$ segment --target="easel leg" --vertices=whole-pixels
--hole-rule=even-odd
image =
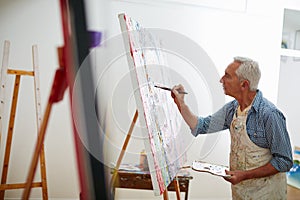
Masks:
[[[1,185],[6,183],[8,169],[10,153],[14,127],[15,121],[16,112],[17,106],[17,102],[18,100],[21,77],[20,75],[17,75],[15,81],[14,91],[13,94],[11,107],[10,111],[9,124],[6,142],[5,152],[3,164],[1,181]],[[5,190],[1,190],[3,191],[0,191],[0,199],[4,199],[4,196]]]
[[[20,82],[21,75],[17,75],[15,81],[13,94],[11,108],[9,123],[9,127],[6,141],[6,145],[4,158],[2,171],[1,184],[6,184],[7,177],[8,171],[9,163],[11,148],[13,134],[14,126],[16,111],[18,97]],[[2,190],[1,192],[0,190],[0,199],[4,199],[5,191],[6,190]]]
[[[166,188],[163,194],[163,199],[165,200],[169,200],[168,196],[168,192],[167,188]]]
[[[38,52],[38,50],[37,45],[33,45],[32,48],[33,70],[34,68],[34,82],[35,94],[36,114],[36,118],[37,130],[39,130],[41,121],[42,120],[41,107],[41,102],[39,74]],[[47,182],[46,173],[46,167],[45,158],[44,145],[42,145],[40,155],[40,168],[41,176],[42,192],[43,200],[47,200],[48,198]]]
[[[30,168],[27,179],[26,184],[25,190],[24,190],[22,199],[25,200],[29,199],[30,192],[31,188],[31,185],[33,181],[37,165],[39,157],[44,141],[45,135],[49,117],[51,112],[52,106],[53,103],[51,103],[49,102],[46,109],[42,124],[41,125],[38,137],[38,139],[35,150],[30,167]]]
[[[186,185],[185,199],[185,200],[189,200],[188,199],[189,185],[189,180]]]
[[[132,121],[128,132],[124,143],[118,159],[114,170],[113,175],[111,179],[111,183],[110,186],[114,191],[114,186],[118,173],[119,168],[124,155],[132,133],[138,117],[138,110],[136,110]]]
[[[3,54],[2,65],[0,77],[0,82],[1,86],[0,93],[0,141],[1,143],[2,132],[2,124],[4,108],[5,95],[5,91],[6,79],[8,65],[9,59],[9,54],[10,42],[6,40],[4,43]],[[1,144],[0,145],[1,147]]]
[[[177,200],[180,200],[180,188],[179,183],[177,177],[175,177],[174,180],[173,180],[176,193]]]
[[[125,141],[123,145],[122,150],[119,157],[117,162],[116,165],[116,169],[119,169],[120,165],[124,155],[129,142],[129,140],[133,131],[133,129],[137,120],[138,115],[138,111],[136,109],[132,122],[130,126],[130,128],[126,137]]]
[[[179,183],[177,179],[177,177],[175,177],[173,181],[174,187],[175,188],[176,196],[177,200],[178,200],[182,199],[180,197],[180,190]],[[168,200],[169,199],[168,196],[168,192],[167,188],[166,188],[163,194],[163,198],[164,200]]]
[[[47,200],[48,198],[48,194],[47,183],[46,174],[45,157],[44,146],[43,144],[41,149],[40,156],[40,166],[41,176],[42,190],[43,200]]]

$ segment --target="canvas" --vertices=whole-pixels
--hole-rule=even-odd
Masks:
[[[171,96],[171,91],[159,89],[156,85],[167,86],[171,85],[171,78],[168,71],[170,69],[167,64],[167,59],[162,47],[162,42],[149,30],[144,28],[136,21],[124,14],[120,14],[119,19],[123,35],[126,51],[129,51],[127,58],[129,66],[129,70],[131,70],[131,78],[135,94],[135,98],[139,112],[139,117],[143,118],[145,123],[147,139],[145,141],[145,146],[148,153],[148,160],[151,177],[155,195],[159,195],[163,193],[168,185],[174,178],[176,174],[186,161],[186,156],[182,146],[181,147],[183,138],[178,137],[182,118]]]

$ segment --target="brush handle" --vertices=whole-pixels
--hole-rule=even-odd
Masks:
[[[167,87],[159,86],[155,85],[155,87],[165,90],[172,91],[172,89]],[[177,91],[181,94],[189,94],[187,92],[183,91]]]

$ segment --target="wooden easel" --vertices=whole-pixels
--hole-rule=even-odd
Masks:
[[[123,145],[114,170],[113,173],[110,184],[110,188],[114,188],[113,187],[118,175],[118,172],[120,165],[125,153],[127,147],[135,125],[138,117],[138,110],[136,110],[133,118],[128,132]],[[175,187],[176,194],[177,200],[180,200],[180,191],[179,184],[176,176],[174,180],[173,180]],[[163,198],[164,200],[168,200],[168,193],[167,188],[166,188],[163,194]]]
[[[5,40],[4,46],[2,66],[1,73],[1,87],[0,96],[1,100],[0,111],[0,123],[1,123],[0,127],[2,132],[2,122],[4,107],[4,94],[6,79],[7,74],[15,75],[14,91],[13,92],[8,129],[6,141],[5,151],[3,163],[2,173],[0,189],[0,199],[4,199],[5,194],[5,190],[17,189],[21,189],[26,187],[26,183],[21,183],[7,184],[7,180],[9,165],[10,154],[12,146],[13,133],[15,122],[15,118],[18,100],[19,89],[20,85],[20,81],[22,76],[32,76],[34,79],[35,103],[36,109],[36,122],[37,130],[39,130],[41,119],[41,101],[40,97],[39,76],[38,52],[37,45],[33,45],[32,49],[33,71],[26,71],[22,70],[8,69],[8,63],[10,42]],[[44,200],[48,199],[46,174],[45,157],[44,148],[43,146],[39,157],[40,161],[41,181],[32,183],[30,187],[42,187],[42,195]]]

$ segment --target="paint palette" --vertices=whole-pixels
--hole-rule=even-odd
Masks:
[[[210,173],[214,175],[225,177],[230,177],[230,175],[227,175],[225,172],[225,170],[229,170],[228,166],[227,168],[226,166],[213,164],[201,161],[194,161],[192,165],[192,169],[196,171],[202,172],[206,172]]]

